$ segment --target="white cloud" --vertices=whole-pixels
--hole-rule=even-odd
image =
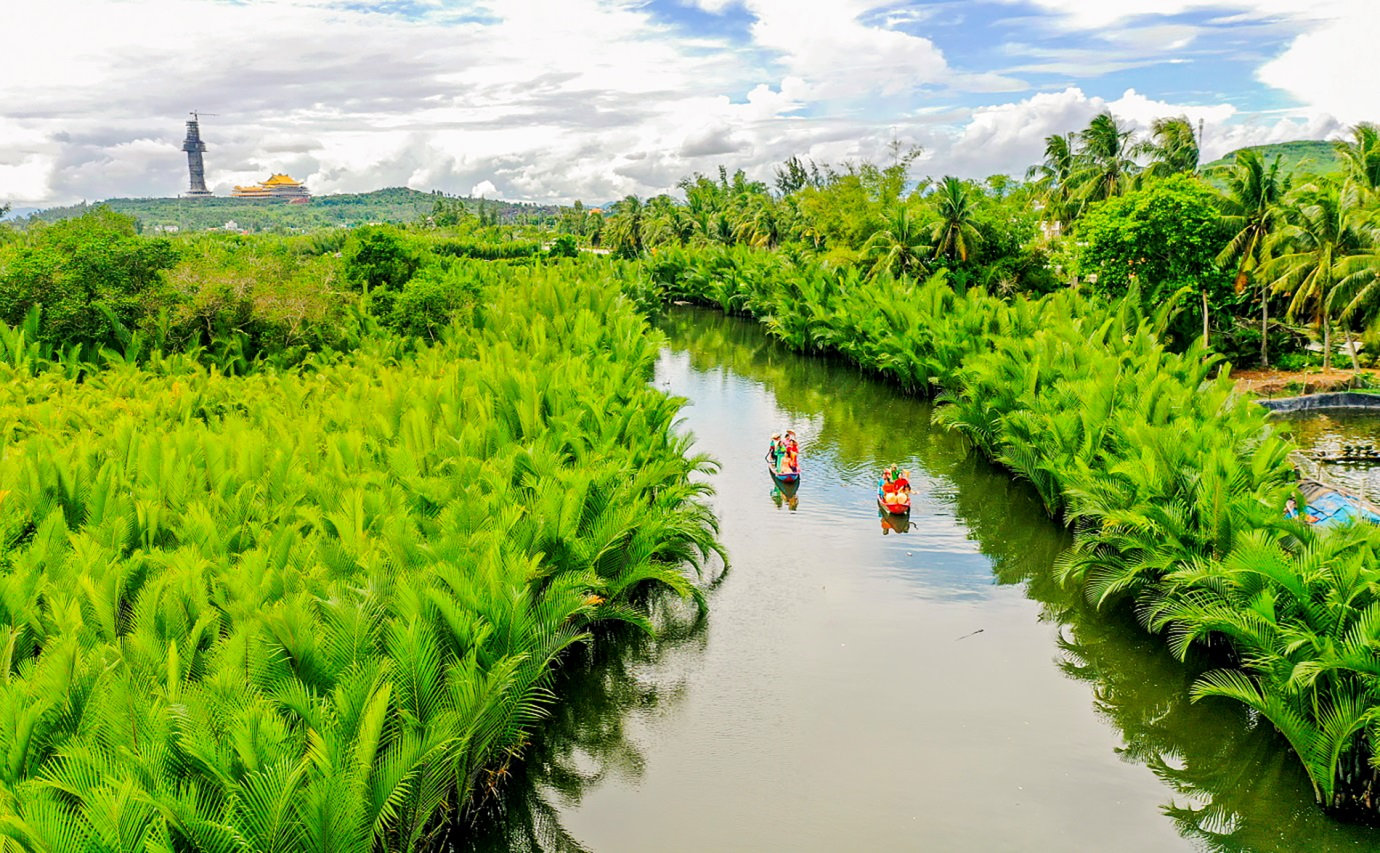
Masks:
[[[490,180],[485,180],[480,183],[475,185],[470,191],[470,196],[477,198],[481,197],[486,198],[492,198],[497,195],[498,191],[496,186]]]
[[[1284,53],[1261,68],[1258,75],[1262,82],[1286,91],[1315,111],[1333,114],[1348,122],[1380,121],[1380,88],[1376,81],[1374,52],[1380,39],[1380,4],[1372,0],[1356,0],[1345,6],[1345,14],[1297,37]]]
[[[1123,45],[1128,52],[1139,56],[1148,46],[1159,58],[1190,44],[1203,33],[1191,25],[1154,22],[1158,19],[1193,12],[1227,13],[1215,19],[1215,23],[1261,22],[1287,26],[1298,32],[1286,50],[1257,70],[1261,82],[1292,95],[1311,118],[1332,114],[1348,122],[1380,120],[1380,91],[1366,61],[1380,36],[1380,2],[1369,0],[1120,0],[997,0],[1004,3],[1030,2],[1054,15],[1053,23],[1062,29],[1087,33]],[[1024,66],[1015,71],[1052,70],[1071,71],[1072,67]],[[1136,67],[1136,60],[1127,60],[1120,68]],[[1114,60],[1106,58],[1107,70],[1114,70]],[[1067,54],[1076,62],[1077,53]],[[1136,26],[1122,26],[1134,21]]]
[[[1130,127],[1143,134],[1155,118],[1184,115],[1194,122],[1203,121],[1205,138],[1203,160],[1210,161],[1243,146],[1305,138],[1318,138],[1339,129],[1336,120],[1324,116],[1312,120],[1284,117],[1267,123],[1256,120],[1241,121],[1235,108],[1227,104],[1208,107],[1173,104],[1151,99],[1131,89],[1114,100],[1088,95],[1075,86],[1060,92],[1038,94],[1022,101],[979,108],[968,123],[957,130],[950,139],[939,139],[932,159],[934,165],[966,177],[978,177],[997,172],[1017,175],[1043,158],[1044,140],[1049,135],[1083,129],[1096,114],[1108,110]]]
[[[208,180],[219,193],[285,170],[323,194],[399,185],[536,201],[595,200],[666,191],[690,171],[713,172],[720,161],[766,179],[772,165],[795,153],[824,161],[884,157],[891,130],[928,148],[923,169],[971,175],[1020,170],[1039,156],[1045,134],[1077,128],[1106,105],[1143,123],[1156,114],[1205,115],[1211,144],[1334,132],[1338,123],[1324,115],[1380,115],[1368,75],[1342,67],[1342,57],[1367,55],[1354,42],[1377,25],[1367,0],[1321,0],[1307,12],[1286,13],[1308,31],[1259,73],[1264,83],[1283,88],[1308,106],[1297,118],[1263,123],[1225,109],[1181,107],[1129,93],[1112,102],[1079,89],[1037,94],[993,69],[956,69],[936,39],[914,35],[930,8],[887,0],[684,0],[710,12],[741,8],[750,22],[742,40],[684,32],[658,20],[644,0],[475,0],[465,6],[434,1],[409,18],[350,0],[47,0],[25,6],[24,27],[0,27],[0,50],[11,73],[0,76],[0,201],[26,206],[126,195],[173,195],[186,187],[182,122],[188,109],[203,109]],[[1224,0],[1036,0],[1066,27],[1127,20],[1130,14],[1210,8],[1249,15],[1283,14],[1284,0]],[[1197,37],[1191,26],[1140,21],[1109,35],[1139,64]],[[1025,54],[1037,64],[1055,61],[1037,47]],[[1070,65],[1092,72],[1091,56]]]
[[[1282,17],[1294,19],[1325,19],[1334,15],[1339,8],[1356,0],[1316,0],[1306,3],[1295,0],[998,0],[1007,3],[1030,3],[1055,15],[1057,23],[1072,30],[1100,30],[1119,23],[1148,16],[1175,16],[1194,11],[1236,11],[1241,19],[1264,20]]]

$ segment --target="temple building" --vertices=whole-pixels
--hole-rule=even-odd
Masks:
[[[310,198],[310,194],[306,185],[293,179],[288,175],[275,173],[266,181],[260,183],[256,186],[235,186],[231,194],[232,198],[255,199],[272,199],[305,200]]]

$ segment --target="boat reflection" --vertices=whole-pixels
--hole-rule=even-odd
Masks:
[[[909,532],[911,526],[909,513],[898,515],[887,512],[879,504],[878,511],[882,533],[884,536],[891,533],[902,534]]]
[[[777,508],[788,507],[790,511],[797,511],[799,503],[798,493],[800,484],[798,480],[793,482],[781,482],[774,477],[770,477],[772,484],[770,495]]]

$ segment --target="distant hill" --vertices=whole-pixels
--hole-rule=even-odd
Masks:
[[[1325,174],[1341,170],[1341,162],[1330,142],[1319,140],[1303,140],[1270,144],[1239,149],[1259,151],[1267,164],[1278,154],[1280,158],[1282,172]],[[1231,166],[1238,151],[1234,151],[1220,159],[1204,165],[1204,169]]]
[[[405,188],[389,188],[367,193],[316,196],[307,204],[289,204],[279,200],[246,200],[223,197],[196,199],[163,198],[111,199],[102,203],[119,212],[134,216],[145,230],[174,226],[183,231],[193,231],[226,226],[226,222],[233,222],[242,230],[307,230],[324,227],[357,225],[375,222],[408,223],[430,215],[440,194]],[[496,208],[502,221],[509,222],[540,220],[556,213],[556,207],[519,203],[463,198],[458,199],[470,212],[476,212],[482,204],[491,212]],[[80,215],[91,206],[84,204],[50,208],[29,215],[29,220],[56,221]]]

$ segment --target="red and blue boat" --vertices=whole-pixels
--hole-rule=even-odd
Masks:
[[[800,482],[800,471],[779,471],[772,465],[768,462],[767,467],[769,472],[774,479],[781,483],[788,484]]]
[[[877,501],[880,508],[885,512],[893,516],[908,516],[911,509],[911,498],[908,493],[900,492],[887,493],[882,484],[878,484]],[[892,500],[888,501],[889,496]]]

